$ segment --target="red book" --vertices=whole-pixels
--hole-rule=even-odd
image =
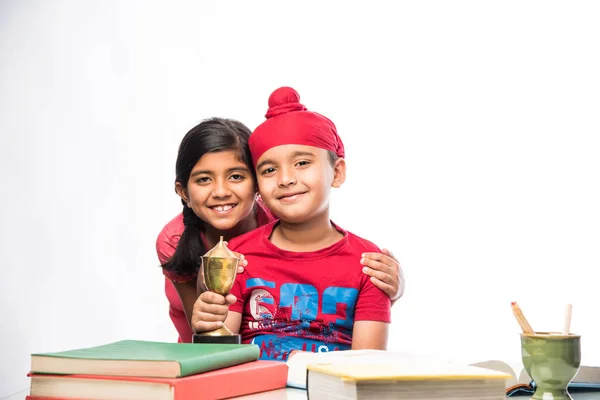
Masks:
[[[282,388],[286,386],[288,368],[285,363],[277,361],[260,360],[200,374],[179,378],[155,378],[85,375],[71,375],[29,374],[31,381],[30,395],[27,400],[56,399],[83,400],[87,399],[120,400],[210,400],[223,399]]]

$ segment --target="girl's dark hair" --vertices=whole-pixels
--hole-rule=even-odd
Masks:
[[[248,140],[251,133],[250,129],[240,122],[232,119],[212,118],[203,121],[188,132],[181,142],[176,163],[176,179],[186,190],[192,169],[204,154],[230,150],[237,152],[239,157],[249,168],[256,180],[255,174],[248,145]],[[183,209],[183,220],[185,227],[173,256],[162,267],[181,276],[189,276],[197,273],[200,266],[200,257],[205,254],[207,250],[201,238],[201,234],[205,229],[205,224],[182,199]]]

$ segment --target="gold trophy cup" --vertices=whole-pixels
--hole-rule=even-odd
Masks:
[[[230,291],[233,286],[237,272],[238,265],[240,260],[223,242],[222,235],[218,244],[210,250],[203,256],[199,273],[205,288],[210,291],[226,296]],[[241,344],[241,336],[232,332],[224,325],[216,330],[197,333],[193,334],[193,343],[206,343],[237,344]]]

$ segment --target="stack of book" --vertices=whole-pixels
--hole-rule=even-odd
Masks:
[[[125,340],[100,346],[50,353],[32,354],[30,376],[31,382],[28,400],[51,399],[160,400],[221,399],[278,389],[286,386],[288,368],[283,362],[259,360],[259,348],[255,345],[170,343],[130,340]]]

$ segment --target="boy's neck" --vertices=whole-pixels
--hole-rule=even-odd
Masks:
[[[290,223],[280,220],[278,225],[276,226],[271,235],[270,240],[274,245],[283,250],[298,252],[310,252],[322,249],[332,245],[343,238],[343,234],[336,229],[331,222],[329,218],[329,213],[327,212],[303,223]]]

